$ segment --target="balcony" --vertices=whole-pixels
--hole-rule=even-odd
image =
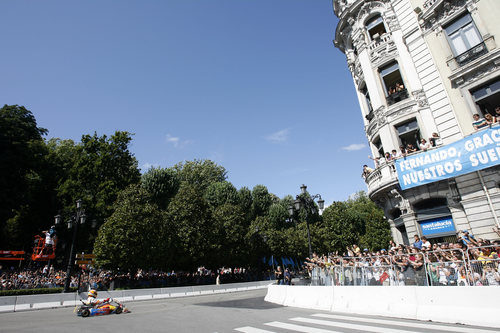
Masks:
[[[395,43],[392,37],[391,33],[385,33],[381,35],[376,34],[373,36],[373,40],[369,43],[368,47],[369,51],[370,59],[372,63],[379,63],[385,61],[385,59],[393,58],[396,52],[397,52]]]
[[[386,97],[387,103],[389,106],[399,102],[408,98],[409,97],[407,89],[402,89],[402,90],[395,92]]]
[[[474,60],[487,53],[488,51],[484,42],[481,42],[481,43],[473,47],[467,51],[455,57],[456,63],[457,61],[458,66],[462,66]]]
[[[388,43],[392,42],[392,37],[390,33],[385,33],[380,36],[381,35],[376,34],[373,36],[373,40],[369,45],[369,50],[372,51],[385,47]]]
[[[370,196],[375,193],[390,186],[392,186],[398,183],[398,179],[394,164],[393,162],[383,164],[377,168],[366,177],[365,181],[367,185],[368,189],[368,195]]]
[[[433,6],[437,1],[438,0],[426,0],[424,4],[423,3],[423,8],[426,10]]]

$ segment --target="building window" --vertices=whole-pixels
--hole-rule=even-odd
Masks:
[[[372,40],[376,39],[387,32],[382,18],[380,15],[376,15],[368,20],[366,24],[367,31],[370,38],[370,40]]]
[[[462,65],[477,58],[478,57],[487,52],[486,47],[479,32],[472,19],[471,15],[467,13],[446,26],[444,28],[451,48],[456,60],[459,65]]]
[[[384,85],[385,92],[386,98],[388,105],[391,105],[408,98],[408,93],[399,70],[398,62],[394,62],[384,67],[379,70],[382,81]]]
[[[379,157],[383,157],[384,155],[384,151],[380,138],[378,137],[372,142],[376,149],[377,149],[379,156]]]
[[[407,146],[408,148],[410,144],[413,148],[418,149],[419,143],[421,139],[421,136],[418,124],[415,118],[405,123],[396,126],[396,130],[397,130],[401,145]]]
[[[476,89],[471,91],[472,96],[474,101],[479,109],[483,117],[488,113],[492,115],[492,116],[496,116],[495,109],[498,106],[500,106],[500,80],[496,78],[496,80],[488,83]]]
[[[368,121],[371,121],[372,120],[374,116],[373,114],[373,110],[369,93],[367,88],[365,84],[360,90],[360,92],[364,97],[366,104],[366,106],[368,113],[365,117]]]

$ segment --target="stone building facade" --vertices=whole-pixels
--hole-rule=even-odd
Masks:
[[[359,102],[367,136],[373,156],[381,156],[403,145],[413,144],[416,148],[423,138],[429,140],[435,132],[439,135],[438,147],[429,150],[451,146],[478,133],[473,126],[473,115],[478,113],[482,119],[488,113],[494,115],[496,106],[500,106],[500,49],[496,44],[500,39],[500,0],[333,0],[333,9],[339,20],[336,30],[334,44],[346,55],[347,63],[352,75]],[[425,235],[433,242],[452,241],[457,231],[467,229],[476,237],[492,239],[498,237],[492,229],[500,224],[500,156],[487,168],[430,182],[402,190],[395,162],[380,163],[366,178],[369,197],[383,208],[390,223],[393,237],[397,242],[410,244],[414,234]],[[447,228],[439,228],[443,224],[449,223]],[[424,154],[421,150],[410,155]],[[490,126],[490,131],[499,124]],[[495,142],[496,147],[500,147],[500,142]]]

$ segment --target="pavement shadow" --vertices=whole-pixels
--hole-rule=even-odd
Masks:
[[[283,307],[282,305],[278,305],[273,303],[265,302],[263,298],[260,297],[250,298],[234,300],[215,302],[210,302],[198,303],[194,305],[213,307],[241,308],[252,309],[261,309],[263,310]]]

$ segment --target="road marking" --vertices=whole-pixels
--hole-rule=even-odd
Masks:
[[[314,324],[319,325],[335,327],[340,328],[345,328],[357,330],[367,331],[379,333],[400,333],[402,330],[400,329],[391,329],[386,327],[368,326],[370,325],[354,324],[337,322],[333,322],[324,320],[313,319],[300,317],[296,317],[289,320],[298,321],[304,323]],[[403,330],[408,332],[413,332],[417,333],[417,331],[413,331]]]
[[[306,333],[344,333],[342,332],[316,328],[297,325],[279,322],[268,322],[270,323],[265,323],[265,325],[271,326],[279,328]]]
[[[496,331],[490,330],[460,327],[456,325],[454,326],[447,326],[438,324],[434,324],[406,322],[382,319],[365,318],[344,316],[344,315],[317,314],[316,314],[311,315],[317,317],[331,319],[336,319],[353,321],[354,320],[362,322],[380,324],[384,324],[396,326],[431,329],[444,331],[470,333],[491,333]]]
[[[242,327],[234,329],[237,331],[245,333],[274,333],[276,332],[261,329],[255,328],[248,326],[244,327]]]

